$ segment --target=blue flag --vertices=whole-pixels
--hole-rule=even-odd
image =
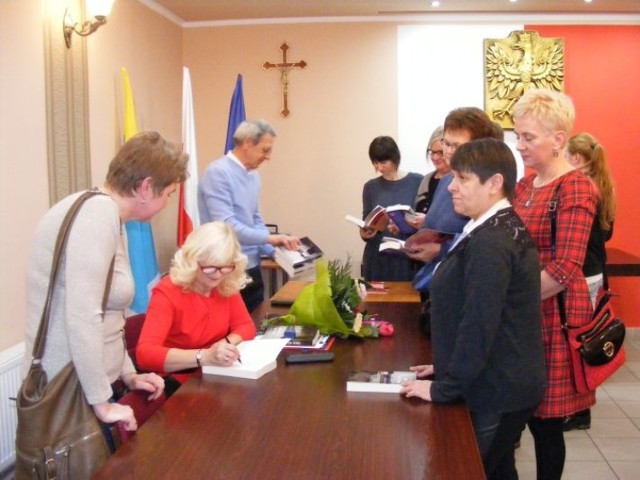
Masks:
[[[149,304],[151,288],[158,282],[160,277],[157,263],[152,231],[149,223],[143,223],[135,221],[130,221],[125,223],[127,232],[129,260],[135,285],[135,292],[133,301],[129,308],[134,313],[145,313]],[[128,140],[138,132],[132,90],[128,73],[123,67],[121,71],[124,103],[124,118],[123,125],[124,141]]]
[[[149,303],[151,291],[153,287],[159,280],[160,276],[157,264],[152,232],[150,224],[134,221],[130,221],[125,223],[127,234],[129,250],[129,259],[134,279],[135,287],[135,293],[132,303],[129,308],[133,313],[145,313]]]
[[[231,101],[229,115],[225,149],[224,154],[226,154],[229,150],[233,150],[234,146],[233,139],[233,135],[239,124],[246,120],[246,114],[245,110],[243,92],[242,75],[238,73],[236,84]]]

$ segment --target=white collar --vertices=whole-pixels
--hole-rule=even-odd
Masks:
[[[248,172],[248,170],[242,163],[235,155],[232,150],[230,150],[227,152],[227,156],[233,161],[243,168],[244,170]]]
[[[511,207],[511,203],[507,198],[503,198],[494,204],[484,213],[476,220],[471,220],[467,223],[463,229],[463,237],[467,235],[484,223],[487,220],[494,215],[499,211],[506,208]]]

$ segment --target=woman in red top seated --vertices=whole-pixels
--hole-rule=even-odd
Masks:
[[[141,369],[157,372],[164,376],[167,384],[165,390],[169,395],[204,365],[230,366],[240,357],[236,345],[255,336],[256,328],[239,293],[249,279],[246,275],[247,257],[243,254],[233,229],[224,222],[216,221],[204,225],[191,233],[180,250],[175,254],[169,275],[162,279],[153,290],[145,321],[136,350],[136,356]]]

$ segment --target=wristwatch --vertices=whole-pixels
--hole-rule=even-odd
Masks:
[[[199,349],[196,354],[196,360],[198,367],[200,367],[202,366],[201,362],[202,358],[202,349]]]

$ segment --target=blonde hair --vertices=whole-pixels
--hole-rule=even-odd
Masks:
[[[602,230],[610,230],[615,217],[617,205],[614,190],[614,183],[608,167],[605,151],[594,136],[584,132],[571,137],[568,142],[567,151],[572,155],[580,155],[584,162],[580,168],[586,175],[592,179],[598,188],[600,196],[599,222]]]
[[[243,254],[234,230],[227,224],[221,221],[214,221],[201,226],[190,234],[181,248],[176,253],[172,261],[172,266],[170,270],[170,277],[174,284],[182,286],[186,290],[192,290],[199,266],[222,266],[235,265],[235,271],[225,275],[220,283],[216,288],[222,295],[229,296],[241,290],[249,280],[245,272],[248,262],[247,256]]]
[[[575,109],[572,101],[569,96],[563,93],[547,89],[532,89],[525,92],[515,105],[513,111],[513,116],[514,120],[530,115],[539,121],[544,131],[549,134],[559,131],[570,133],[573,127],[575,119]]]

